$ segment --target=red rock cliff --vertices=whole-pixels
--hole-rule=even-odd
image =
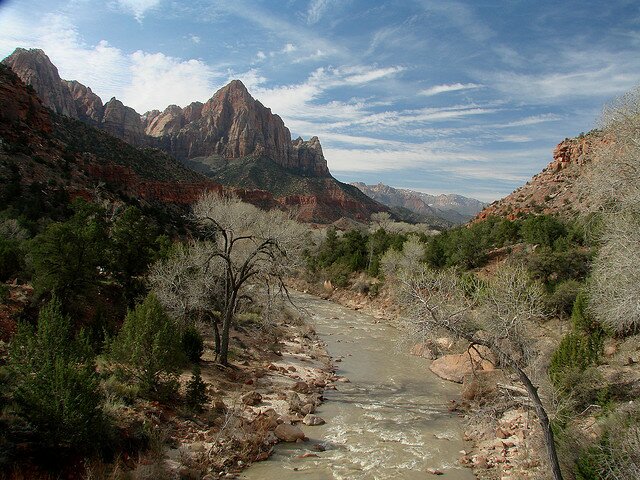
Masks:
[[[553,160],[540,173],[536,175],[525,185],[520,187],[510,194],[502,199],[494,202],[479,213],[475,220],[481,220],[489,216],[497,216],[514,219],[523,214],[540,213],[566,215],[571,215],[576,212],[585,210],[584,199],[580,191],[579,179],[592,160],[592,153],[594,148],[604,141],[601,133],[596,131],[574,138],[566,139],[557,145],[553,152]]]

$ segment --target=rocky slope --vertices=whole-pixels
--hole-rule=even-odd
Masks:
[[[536,175],[525,185],[518,188],[512,193],[500,200],[494,202],[481,211],[475,219],[481,220],[489,216],[497,216],[513,219],[525,214],[536,213],[555,214],[565,216],[571,215],[581,211],[585,211],[587,198],[582,194],[579,180],[589,166],[592,160],[592,152],[603,140],[602,134],[598,131],[593,131],[572,139],[566,139],[557,145],[553,152],[553,159],[546,168]]]
[[[62,80],[57,69],[42,50],[19,49],[1,62],[9,67],[40,96],[44,105],[58,114],[73,118],[100,129],[135,146],[153,147],[161,149],[191,168],[221,183],[240,188],[260,205],[278,204],[299,208],[301,219],[314,222],[332,222],[344,217],[367,220],[372,213],[387,209],[351,187],[336,180],[330,175],[318,137],[313,137],[307,141],[299,138],[292,141],[290,132],[281,119],[252,97],[240,81],[235,80],[215,93],[205,104],[195,102],[184,108],[173,105],[161,112],[156,110],[141,115],[115,98],[103,105],[99,97],[79,82]],[[241,183],[246,176],[242,171],[247,162],[253,163],[254,177],[264,180]],[[269,175],[274,163],[279,171],[279,175]],[[272,178],[274,182],[266,182],[263,178]],[[269,191],[259,193],[255,189]]]
[[[0,64],[0,194],[1,204],[7,206],[20,199],[53,206],[67,197],[82,197],[99,201],[131,202],[166,209],[173,209],[193,203],[205,189],[222,190],[221,186],[211,180],[188,169],[169,156],[157,150],[141,150],[78,121],[55,113],[45,107],[34,91],[30,89],[6,66]]]
[[[472,218],[486,205],[475,199],[453,194],[432,195],[407,189],[397,189],[381,183],[374,185],[367,185],[361,182],[351,183],[368,196],[389,207],[397,207],[409,210],[423,217],[426,222],[435,218],[443,219],[453,224],[465,223]]]

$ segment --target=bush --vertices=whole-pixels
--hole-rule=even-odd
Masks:
[[[121,371],[138,383],[142,395],[156,398],[168,396],[175,385],[175,376],[185,359],[182,351],[180,337],[175,334],[177,327],[164,311],[154,294],[149,294],[142,304],[138,304],[134,309],[128,313],[120,331],[113,341],[111,347],[111,358],[120,364]]]
[[[596,332],[591,334],[587,334],[580,332],[572,332],[565,336],[552,356],[548,371],[552,382],[558,387],[566,386],[571,387],[571,382],[564,382],[566,376],[583,372],[589,366],[597,362],[601,354],[603,346],[603,339],[602,335]]]
[[[76,212],[70,220],[62,223],[52,223],[40,234],[32,240],[30,252],[35,270],[34,279],[34,286],[39,294],[51,292],[59,296],[65,302],[73,295],[86,294],[89,289],[97,283],[97,268],[103,263],[105,247],[105,225],[102,217],[103,211],[97,206],[77,201],[74,205]]]
[[[194,365],[191,378],[187,384],[186,389],[186,402],[188,407],[193,411],[198,412],[202,411],[203,405],[207,402],[208,398],[206,391],[206,384],[202,379],[199,365]]]
[[[581,284],[575,280],[568,280],[557,284],[552,294],[550,294],[547,300],[547,304],[550,310],[554,311],[555,313],[564,317],[571,315],[574,308],[574,304],[581,288]]]
[[[195,326],[189,326],[183,331],[181,342],[183,352],[189,361],[195,363],[199,362],[201,357],[204,352],[204,342],[202,336]]]
[[[7,239],[0,237],[0,282],[3,282],[17,276],[24,268],[23,254],[18,241]]]
[[[70,319],[62,314],[60,302],[55,298],[40,311],[36,331],[26,324],[21,324],[11,346],[9,368],[12,374],[15,388],[13,397],[19,414],[35,428],[44,444],[49,447],[64,447],[85,452],[100,443],[105,426],[101,408],[102,399],[98,387],[98,380],[90,347],[82,334],[77,338],[73,337]]]
[[[520,233],[523,239],[528,243],[533,244],[537,244],[549,247],[553,246],[557,239],[567,234],[566,226],[554,217],[547,215],[537,215],[528,217],[522,224],[520,229]]]

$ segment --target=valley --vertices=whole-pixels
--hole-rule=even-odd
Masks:
[[[489,54],[456,56],[440,45],[445,61],[417,69],[418,55],[375,56],[368,66],[347,61],[347,51],[366,37],[368,46],[358,59],[373,55],[388,38],[417,25],[464,27],[476,49],[501,32],[467,28],[482,6],[378,5],[364,11],[355,3],[288,2],[294,15],[269,16],[257,2],[250,17],[245,4],[207,6],[190,29],[243,25],[243,34],[201,49],[198,57],[182,62],[178,52],[200,48],[200,34],[167,32],[172,54],[131,51],[101,40],[78,72],[96,83],[67,80],[73,41],[86,50],[78,29],[62,29],[66,37],[48,51],[30,41],[12,48],[0,65],[0,479],[185,480],[244,479],[427,479],[633,480],[639,478],[640,386],[640,149],[640,90],[626,84],[633,74],[618,74],[614,89],[586,93],[560,82],[580,81],[582,74],[527,78],[513,52],[497,47]],[[101,7],[89,1],[66,5],[109,9],[108,17],[133,22],[141,39],[152,31],[145,14],[167,23],[185,14],[176,4],[117,1]],[[317,22],[331,10],[357,12],[341,52],[321,40]],[[356,20],[413,7],[424,9],[370,36]],[[556,143],[596,102],[604,109],[594,129]],[[489,78],[479,64],[464,72],[459,65],[480,58],[510,65],[505,77]],[[461,81],[432,76],[447,64]],[[67,7],[49,19],[56,26],[73,10]],[[245,44],[253,30],[269,29],[269,34]],[[267,65],[281,76],[279,81],[261,75]],[[336,19],[324,28],[339,29],[344,20]],[[154,17],[164,7],[176,17]],[[308,30],[319,35],[304,43]],[[212,49],[222,60],[212,64]]]

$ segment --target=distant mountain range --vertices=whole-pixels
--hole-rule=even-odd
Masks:
[[[399,189],[380,183],[376,185],[367,185],[360,182],[350,183],[359,189],[369,197],[387,206],[399,216],[407,216],[414,221],[429,223],[440,223],[444,222],[450,225],[466,223],[481,211],[487,204],[475,199],[453,194],[432,195],[407,189]]]
[[[57,69],[41,49],[26,50],[19,48],[2,62],[13,70],[24,83],[32,87],[46,106],[58,114],[75,119],[108,133],[136,147],[151,147],[164,151],[190,168],[224,185],[238,188],[264,190],[274,197],[275,203],[297,209],[301,220],[328,224],[343,217],[364,221],[374,212],[385,211],[386,207],[364,195],[356,188],[338,181],[330,175],[318,138],[292,140],[290,133],[280,117],[251,97],[243,83],[236,79],[218,91],[206,103],[194,102],[183,109],[172,104],[162,112],[155,110],[141,115],[115,98],[105,103],[87,87],[75,81],[61,80]]]

